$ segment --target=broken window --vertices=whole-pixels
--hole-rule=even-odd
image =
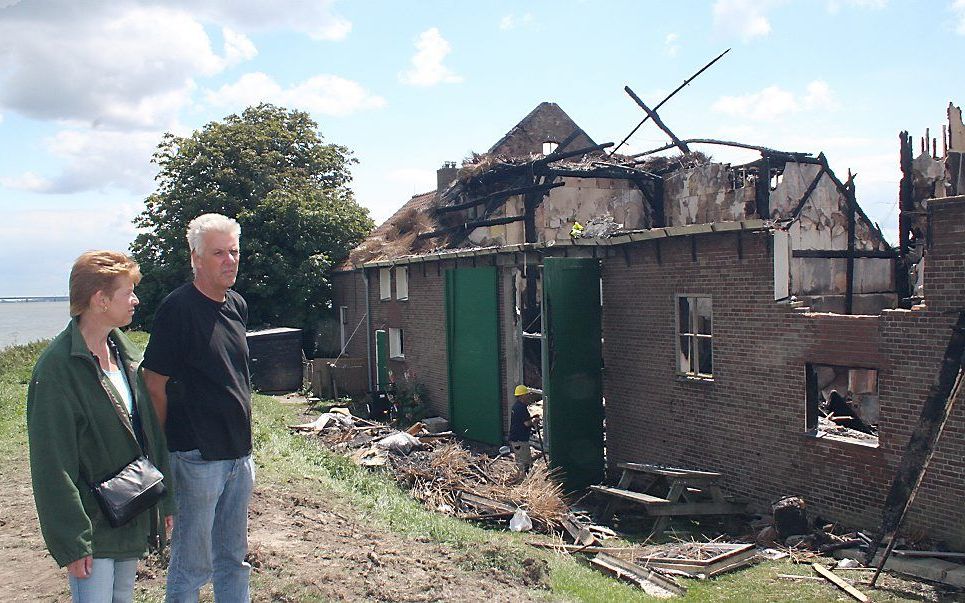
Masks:
[[[408,300],[408,288],[407,267],[395,267],[396,285],[396,299],[401,300]]]
[[[348,306],[339,306],[339,315],[340,349],[341,353],[344,353],[347,344],[346,329],[348,322]]]
[[[387,300],[391,298],[391,268],[381,268],[379,271],[379,282],[380,300]]]
[[[707,378],[712,377],[713,352],[712,347],[712,305],[710,296],[677,295],[677,324],[678,372],[687,376]]]
[[[388,328],[389,344],[389,357],[395,359],[404,359],[404,341],[403,330],[399,328]]]
[[[827,436],[878,445],[877,431],[879,408],[877,369],[817,364],[806,364],[806,428],[808,432],[821,437]]]
[[[542,151],[544,156],[553,153],[558,147],[558,142],[552,141],[546,141],[542,143]]]

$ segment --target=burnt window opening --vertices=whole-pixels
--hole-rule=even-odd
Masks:
[[[805,415],[807,432],[818,437],[828,437],[874,445],[878,444],[879,399],[878,390],[878,370],[873,368],[853,367],[808,363],[806,367],[806,410]]]
[[[756,180],[756,170],[746,168],[745,166],[728,169],[728,178],[731,189],[734,190],[740,189],[749,186],[753,186]]]
[[[710,296],[677,295],[677,343],[678,359],[677,372],[683,376],[698,378],[713,378],[712,315],[712,304]]]
[[[773,169],[773,167],[770,171],[769,187],[770,191],[774,191],[778,186],[781,182],[783,178],[783,169]]]
[[[553,153],[558,147],[558,142],[554,141],[544,141],[542,144],[542,153],[544,156]]]

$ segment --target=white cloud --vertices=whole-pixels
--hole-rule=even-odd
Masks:
[[[715,30],[725,35],[737,34],[746,43],[755,38],[766,36],[771,32],[771,25],[765,14],[776,2],[765,0],[717,0],[713,7],[713,20]]]
[[[713,103],[712,110],[732,116],[755,120],[770,121],[798,111],[800,107],[793,94],[777,86],[770,86],[758,92],[739,96],[724,96]]]
[[[888,6],[888,0],[828,0],[826,4],[826,9],[829,14],[838,14],[842,8],[842,4],[855,8],[861,9],[880,10]]]
[[[380,108],[386,105],[384,98],[371,94],[356,82],[332,75],[318,75],[285,90],[267,74],[261,72],[247,73],[234,83],[223,86],[216,91],[207,92],[206,101],[215,106],[234,108],[241,108],[263,102],[267,102],[320,114],[336,116],[344,116],[363,110]]]
[[[40,193],[67,194],[88,190],[115,187],[139,195],[149,193],[153,188],[153,179],[156,169],[149,161],[161,137],[161,132],[102,130],[82,127],[62,130],[44,141],[44,146],[51,155],[63,161],[64,167],[60,173],[50,177],[27,172],[15,177],[0,179],[0,184],[8,188]]]
[[[679,53],[680,45],[677,43],[679,39],[679,35],[675,33],[669,33],[665,36],[664,45],[664,51],[667,56],[674,57]]]
[[[502,17],[499,24],[499,29],[504,31],[513,29],[531,24],[533,21],[533,15],[527,12],[519,16],[513,14],[509,14]]]
[[[451,51],[451,46],[448,41],[443,38],[437,28],[433,27],[421,33],[415,42],[416,52],[411,59],[411,66],[407,71],[400,73],[399,80],[403,83],[418,86],[430,86],[440,83],[458,83],[463,81],[462,77],[454,73],[442,63],[445,58]]]
[[[201,2],[194,0],[167,0],[167,6],[177,6],[198,16],[201,20],[232,25],[244,31],[290,29],[307,35],[316,40],[338,41],[346,38],[352,28],[351,22],[333,12],[334,0],[275,0],[268,2],[261,0],[208,0]]]
[[[815,80],[808,84],[806,93],[803,99],[803,104],[807,109],[828,110],[836,110],[839,106],[832,93],[829,86],[825,81],[819,80]]]
[[[958,35],[965,35],[965,0],[956,0],[951,4],[950,9],[955,15],[957,22],[955,30]]]
[[[187,102],[195,77],[215,74],[226,66],[227,60],[212,51],[210,40],[201,23],[184,12],[164,7],[119,2],[115,5],[66,3],[54,10],[42,3],[24,3],[6,8],[0,23],[0,58],[8,67],[0,73],[0,106],[39,120],[69,120],[120,128],[163,128]],[[232,51],[236,59],[250,51],[236,35]]]
[[[225,60],[227,64],[232,65],[254,58],[258,53],[257,49],[252,41],[247,36],[226,27],[222,29],[222,33],[224,40],[224,50]]]
[[[808,83],[805,94],[799,100],[793,93],[778,86],[770,86],[758,92],[736,96],[723,96],[712,104],[711,109],[716,112],[753,121],[773,121],[804,110],[812,111],[816,110],[829,111],[836,109],[838,105],[828,84],[820,79]]]

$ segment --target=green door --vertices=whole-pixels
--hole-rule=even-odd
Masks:
[[[502,444],[502,421],[500,387],[497,305],[497,271],[495,267],[450,269],[446,271],[445,287],[447,350],[449,377],[449,399],[450,423],[453,431],[469,439],[495,445]]]
[[[600,272],[598,260],[587,258],[546,258],[543,267],[543,330],[545,339],[543,350],[543,375],[545,432],[551,467],[559,468],[563,472],[565,488],[570,491],[582,489],[591,484],[601,483],[604,476],[604,434],[603,425]]]
[[[383,330],[377,330],[375,334],[377,370],[377,389],[385,391],[389,384],[387,358],[388,356],[388,340],[387,331]]]

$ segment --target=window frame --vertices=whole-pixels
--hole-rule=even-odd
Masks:
[[[392,282],[391,273],[391,268],[383,268],[385,267],[379,269],[379,283],[380,301],[390,300],[392,293],[391,280]]]
[[[403,329],[400,328],[388,327],[388,358],[396,360],[401,360],[405,359],[404,350],[404,334]]]
[[[713,357],[714,320],[713,313],[713,296],[705,293],[679,293],[674,295],[675,335],[675,372],[678,376],[688,379],[710,381],[714,380]],[[699,313],[695,311],[699,299],[708,299],[710,314],[710,333],[700,333],[698,322]],[[709,340],[711,348],[710,373],[700,372],[700,346],[695,344],[702,339]],[[682,353],[681,340],[687,336],[690,347],[689,362],[691,370],[686,371],[681,368]],[[680,304],[681,299],[688,299],[688,323],[686,332],[682,328],[681,321]]]
[[[400,301],[408,301],[409,297],[408,276],[408,266],[395,266],[396,299]]]

